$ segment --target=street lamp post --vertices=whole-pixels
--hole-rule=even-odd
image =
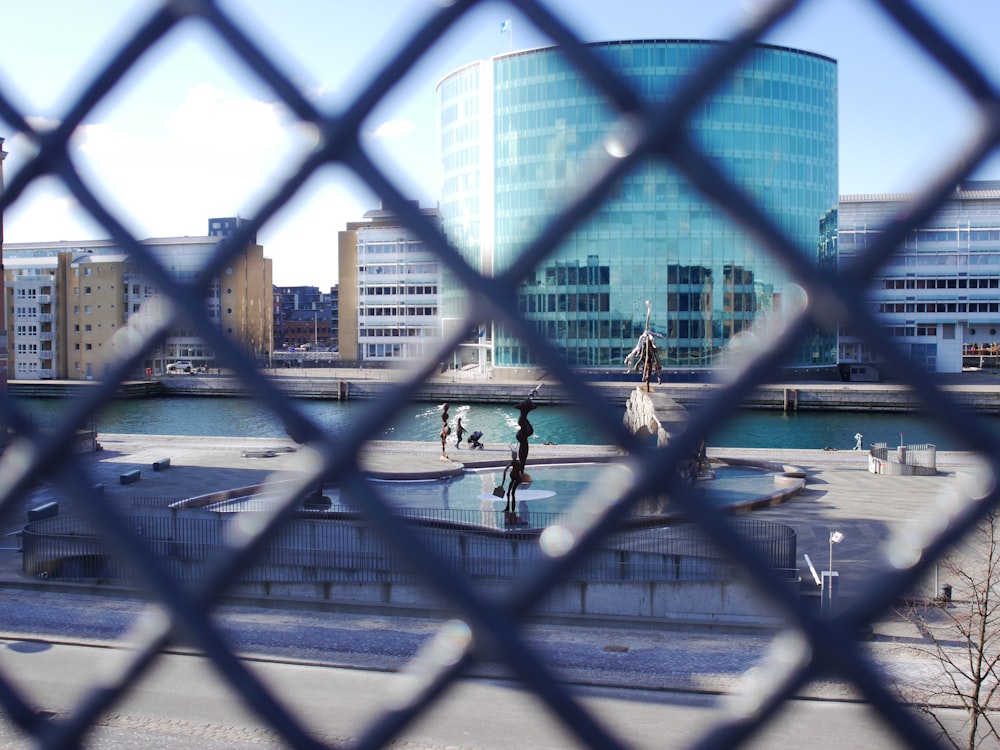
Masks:
[[[827,612],[832,615],[834,611],[834,581],[833,558],[833,549],[835,544],[839,544],[844,538],[844,534],[838,530],[830,533],[829,540],[829,567],[827,572],[826,589],[823,593]]]

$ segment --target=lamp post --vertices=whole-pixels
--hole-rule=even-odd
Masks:
[[[835,544],[839,544],[844,538],[844,534],[838,530],[830,533],[829,540],[829,564],[827,580],[827,591],[824,591],[828,613],[832,615],[834,610],[833,579],[834,574],[833,565],[833,549]]]

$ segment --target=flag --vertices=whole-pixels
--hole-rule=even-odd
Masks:
[[[503,33],[510,31],[511,27],[511,19],[509,18],[504,20],[501,24],[500,28],[500,32]]]

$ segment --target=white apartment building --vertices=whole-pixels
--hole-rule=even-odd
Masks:
[[[341,357],[347,359],[356,356],[359,361],[395,362],[422,358],[439,344],[441,336],[441,265],[436,255],[397,220],[392,212],[380,209],[364,213],[364,222],[351,222],[339,238]],[[423,213],[438,220],[438,209],[422,209]],[[357,295],[355,300],[348,300],[348,288]]]
[[[867,303],[914,359],[933,372],[950,373],[962,372],[964,353],[995,352],[1000,339],[1000,181],[971,181],[961,184],[926,226],[910,232],[890,262],[878,271],[869,290]],[[862,254],[894,217],[906,211],[914,195],[849,195],[840,198],[838,216],[838,255],[841,265]],[[841,329],[838,345],[839,363],[856,379],[868,370],[878,371],[881,357],[853,331]]]
[[[55,291],[59,269],[58,259],[54,257],[21,260],[8,257],[4,266],[8,281],[7,288],[9,331],[8,354],[14,361],[8,373],[8,378],[35,379],[49,379],[55,377],[65,358],[65,348],[59,350],[54,325],[62,317],[57,313]]]

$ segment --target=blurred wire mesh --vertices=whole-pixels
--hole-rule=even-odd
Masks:
[[[461,0],[443,6],[413,34],[348,107],[334,116],[319,110],[218,6],[207,0],[164,2],[66,108],[57,129],[36,131],[0,88],[0,118],[35,142],[37,153],[12,179],[0,201],[5,210],[41,177],[54,176],[174,303],[148,336],[87,395],[72,402],[59,429],[39,431],[8,397],[0,399],[3,419],[14,436],[0,463],[0,502],[7,513],[41,476],[54,483],[87,511],[90,523],[142,577],[142,584],[167,615],[162,628],[144,633],[131,661],[105,688],[82,697],[75,713],[56,722],[34,713],[11,675],[0,674],[0,703],[8,717],[45,747],[75,747],[99,715],[131,688],[180,629],[193,639],[247,703],[292,747],[321,746],[229,649],[210,618],[214,603],[274,540],[317,481],[335,482],[364,500],[356,508],[410,571],[449,604],[475,635],[456,658],[441,661],[406,708],[383,713],[358,739],[358,747],[381,747],[421,715],[477,655],[472,643],[492,643],[515,675],[567,724],[582,746],[615,747],[620,745],[527,649],[519,627],[534,605],[605,543],[632,506],[646,494],[668,492],[713,543],[728,553],[785,615],[803,645],[755,700],[756,711],[719,723],[697,747],[737,747],[771,717],[784,700],[815,676],[832,672],[851,681],[907,744],[931,747],[935,743],[858,651],[854,633],[922,578],[936,558],[997,504],[995,488],[982,501],[961,506],[944,530],[920,538],[921,547],[897,550],[898,571],[877,581],[855,606],[828,621],[807,610],[768,563],[719,512],[693,501],[674,468],[697,448],[710,427],[717,429],[753,389],[773,376],[812,325],[848,325],[882,353],[896,374],[910,383],[939,424],[995,466],[1000,455],[981,424],[961,410],[919,367],[909,367],[905,354],[856,300],[907,232],[929,218],[954,187],[990,153],[1000,136],[1000,103],[994,90],[970,60],[910,4],[901,0],[878,0],[886,14],[969,94],[982,116],[978,135],[914,202],[908,215],[885,229],[879,245],[838,274],[822,273],[807,261],[772,220],[681,133],[704,96],[781,20],[807,3],[781,0],[769,4],[663,107],[651,107],[537,0],[515,0],[509,4],[563,49],[564,54],[632,122],[636,141],[549,221],[510,269],[495,279],[481,277],[369,157],[360,140],[360,125],[402,76],[479,2]],[[482,304],[464,330],[487,320],[503,320],[580,405],[600,400],[517,309],[511,290],[611,193],[617,179],[643,158],[665,158],[787,266],[808,295],[808,307],[742,368],[717,399],[692,414],[688,430],[661,451],[634,441],[611,411],[592,411],[594,425],[637,458],[640,469],[623,495],[575,523],[570,543],[518,582],[503,601],[487,600],[462,578],[380,498],[358,469],[359,450],[383,428],[461,339],[456,332],[386,398],[368,405],[365,417],[343,435],[328,435],[302,413],[209,318],[200,302],[214,277],[323,165],[340,164],[353,172],[430,247]],[[235,233],[222,242],[212,260],[193,281],[180,282],[150,256],[78,174],[69,156],[68,139],[142,56],[186,19],[196,19],[285,102],[293,115],[322,134],[316,146]],[[253,531],[231,540],[228,553],[203,580],[181,584],[147,544],[136,538],[125,516],[93,491],[84,465],[70,450],[76,429],[85,425],[182,315],[259,399],[280,416],[290,436],[315,450],[315,472],[285,489],[283,498]]]

